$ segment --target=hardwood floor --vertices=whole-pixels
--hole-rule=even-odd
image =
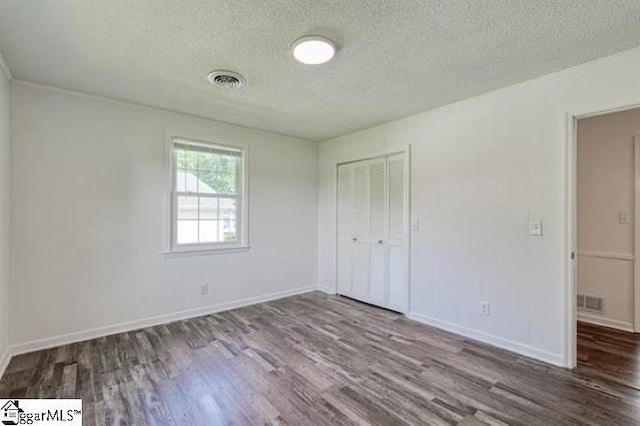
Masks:
[[[579,372],[606,382],[633,389],[640,390],[640,334],[636,334],[578,322],[578,354]]]
[[[343,298],[315,292],[285,299],[14,357],[0,383],[0,397],[41,398],[82,397],[85,425],[147,425],[284,424],[302,425],[349,424],[523,424],[588,424],[595,425],[640,423],[640,393],[637,370],[637,340],[634,336],[610,335],[590,326],[579,326],[580,366],[571,372],[407,320],[403,316]]]

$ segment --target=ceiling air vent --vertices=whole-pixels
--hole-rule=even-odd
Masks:
[[[218,87],[225,88],[233,88],[235,89],[243,87],[245,84],[245,80],[243,76],[237,73],[230,71],[219,70],[211,72],[208,76],[208,80],[214,85]]]

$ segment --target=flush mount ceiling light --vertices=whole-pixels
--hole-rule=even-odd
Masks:
[[[225,88],[232,88],[236,89],[244,86],[246,81],[243,76],[235,72],[231,71],[221,70],[216,71],[212,71],[208,76],[208,80],[214,85],[218,87]]]
[[[312,65],[322,64],[327,62],[332,59],[336,51],[336,46],[334,42],[322,36],[305,36],[294,42],[291,49],[294,57],[300,62],[305,64]]]

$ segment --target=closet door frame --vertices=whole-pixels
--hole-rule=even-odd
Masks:
[[[335,163],[335,175],[334,202],[335,200],[334,219],[335,228],[334,261],[335,265],[334,272],[334,294],[338,294],[338,270],[339,266],[338,259],[338,245],[340,237],[339,232],[339,219],[338,215],[339,209],[339,167],[346,164],[378,159],[400,154],[404,154],[405,164],[405,218],[406,222],[405,241],[407,252],[407,300],[406,309],[400,313],[409,314],[411,307],[412,286],[411,267],[411,259],[412,255],[411,244],[412,220],[411,213],[411,145],[407,145],[399,149],[383,152],[378,152],[362,157],[341,159]]]

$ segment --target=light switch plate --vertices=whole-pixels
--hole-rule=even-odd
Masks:
[[[529,230],[530,236],[542,236],[542,221],[530,221],[529,226]]]
[[[626,212],[620,212],[619,215],[619,224],[632,224],[632,217],[630,213]]]

